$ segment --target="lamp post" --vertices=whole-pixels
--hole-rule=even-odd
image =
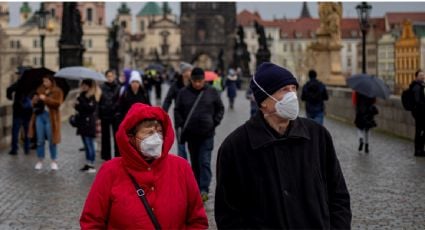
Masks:
[[[45,67],[45,47],[44,42],[46,33],[47,25],[47,17],[49,13],[50,12],[44,9],[44,4],[43,1],[40,5],[40,8],[36,13],[38,21],[38,26],[40,35],[41,55],[41,66],[44,67]]]
[[[356,6],[356,9],[358,14],[360,27],[362,34],[362,73],[366,73],[366,35],[369,28],[369,17],[372,6],[366,3],[367,2],[362,2],[362,3]]]

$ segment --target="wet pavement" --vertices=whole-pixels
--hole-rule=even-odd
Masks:
[[[370,139],[370,154],[357,153],[357,140],[355,126],[326,118],[325,124],[333,137],[336,150],[351,194],[353,218],[352,225],[353,229],[425,229],[425,158],[414,158],[413,153],[413,141],[404,140],[385,134],[372,131]],[[85,162],[84,152],[78,150],[82,145],[80,137],[75,135],[75,129],[63,122],[62,135],[62,142],[59,146],[59,171],[50,171],[48,156],[42,171],[37,171],[33,169],[36,159],[34,149],[29,155],[25,155],[20,151],[17,156],[7,155],[8,149],[0,150],[0,229],[79,229],[79,218],[85,199],[95,175],[82,173],[79,170]],[[217,130],[215,145],[212,161],[213,174],[215,175],[216,152],[220,144],[229,133],[248,119],[249,113],[249,103],[244,97],[244,92],[240,91],[236,100],[234,110],[228,110],[226,93],[221,94],[223,101],[226,105],[226,110],[223,121]],[[211,229],[216,229],[213,211],[214,204],[215,176],[210,188],[210,198],[206,204]],[[97,160],[97,167],[103,162]],[[176,152],[175,145],[172,150]]]

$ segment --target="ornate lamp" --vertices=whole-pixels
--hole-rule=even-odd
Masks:
[[[362,32],[362,73],[366,73],[366,34],[369,28],[369,20],[370,12],[372,8],[373,7],[365,2],[362,2],[362,3],[356,6],[357,14],[358,12],[359,22],[360,28]]]

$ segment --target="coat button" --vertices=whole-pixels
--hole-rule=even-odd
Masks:
[[[154,191],[154,187],[151,187],[151,191]]]
[[[289,192],[286,190],[283,191],[284,196],[289,196]]]
[[[148,167],[147,170],[150,171],[151,171],[151,167]]]

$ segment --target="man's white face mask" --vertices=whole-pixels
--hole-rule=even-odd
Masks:
[[[265,94],[276,102],[274,106],[277,114],[279,116],[282,118],[290,120],[295,120],[297,117],[299,113],[299,104],[297,96],[298,95],[294,92],[287,92],[283,97],[281,100],[278,100],[266,92],[256,81],[254,75],[253,80],[253,82],[259,87],[261,91],[265,93]]]

